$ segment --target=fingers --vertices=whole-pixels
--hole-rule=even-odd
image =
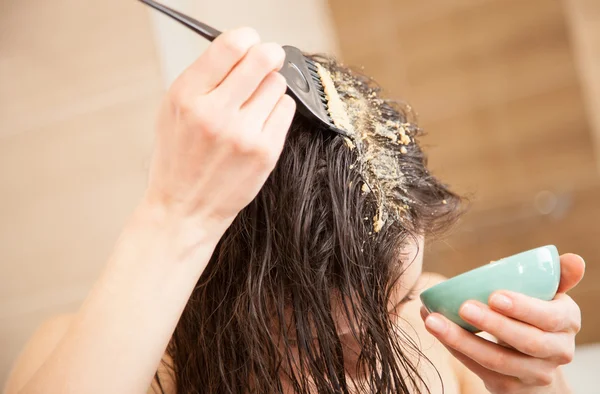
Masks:
[[[425,320],[430,313],[429,313],[425,307],[426,306],[421,306],[420,311],[420,315],[423,320]]]
[[[491,371],[483,367],[479,364],[461,353],[447,346],[445,346],[448,351],[465,366],[479,377],[483,382],[485,387],[489,392],[496,393],[512,393],[522,391],[522,384],[518,378],[504,375]],[[483,392],[483,388],[474,386],[470,392]],[[468,384],[474,384],[472,381]]]
[[[265,78],[249,100],[243,105],[242,110],[245,118],[258,124],[262,127],[278,102],[285,93],[287,89],[286,81],[284,77],[277,72],[271,71]]]
[[[543,383],[548,380],[551,376],[547,363],[543,360],[534,358],[483,339],[463,329],[439,314],[433,313],[427,316],[425,322],[428,331],[446,346],[464,355],[486,369],[500,374],[515,377],[525,381]]]
[[[295,101],[289,95],[283,95],[279,100],[275,107],[266,121],[263,130],[263,138],[268,141],[276,152],[278,156],[283,148],[286,136],[294,116],[296,105]]]
[[[241,107],[250,97],[269,73],[280,69],[285,59],[285,52],[280,45],[273,43],[263,43],[252,47],[244,58],[231,72],[213,93],[217,100],[222,100],[227,103],[234,106]]]
[[[553,301],[545,301],[534,298],[518,293],[503,291],[494,292],[490,297],[489,302],[490,307],[504,315],[538,328],[543,331],[550,332],[566,332],[577,333],[581,328],[581,312],[579,307],[575,301],[569,296],[563,293],[557,295]]]
[[[559,293],[563,293],[569,291],[579,283],[583,277],[585,269],[585,263],[582,257],[574,254],[565,254],[560,257],[561,275],[560,283],[558,291]]]
[[[263,126],[257,125],[247,129],[245,134],[235,135],[231,150],[237,155],[253,156],[255,164],[261,169],[273,170],[282,151],[286,136],[295,112],[295,102],[289,95],[282,95],[272,109]],[[242,118],[241,123],[248,123],[247,118]]]
[[[246,55],[251,48],[260,42],[260,38],[257,32],[251,28],[244,27],[226,32],[217,37],[209,46],[203,54],[179,77],[174,86],[180,89],[184,89],[198,95],[204,94],[209,92],[216,88],[226,77],[231,71]]]
[[[513,377],[506,376],[493,371],[488,370],[479,364],[463,354],[447,346],[445,346],[448,351],[458,360],[471,371],[481,378],[485,382],[494,382],[496,386],[501,382],[506,386],[510,383],[518,383],[518,379]],[[502,391],[498,390],[496,391],[503,392],[510,392],[507,390]],[[497,389],[500,387],[495,387]]]
[[[559,358],[562,363],[569,363],[574,349],[574,345],[571,334],[563,333],[546,332],[534,326],[512,319],[490,309],[487,305],[474,301],[467,301],[460,309],[459,314],[466,321],[476,327],[496,337],[499,341],[503,342],[521,352],[530,356],[543,359],[552,359]]]

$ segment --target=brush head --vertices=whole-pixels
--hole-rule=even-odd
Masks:
[[[304,56],[300,50],[292,46],[283,46],[286,53],[286,60],[280,72],[286,79],[288,87],[288,92],[296,101],[298,111],[308,118],[314,119],[327,128],[339,134],[352,138],[346,130],[341,130],[335,123],[328,112],[328,100],[319,75],[317,67],[314,62]],[[212,42],[221,32],[205,24],[153,0],[139,0],[144,3],[181,23]]]
[[[283,46],[286,53],[285,63],[280,72],[287,79],[288,92],[297,102],[297,108],[300,113],[309,118],[319,121],[322,125],[335,132],[351,139],[352,137],[349,132],[336,126],[328,110],[328,99],[323,86],[316,64],[311,60],[305,57],[299,49],[292,46]]]

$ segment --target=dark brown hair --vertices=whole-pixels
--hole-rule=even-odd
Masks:
[[[432,176],[426,168],[426,160],[415,139],[420,132],[407,110],[392,101],[382,101],[382,109],[377,121],[401,121],[413,141],[399,157],[397,163],[404,175],[403,188],[397,191],[407,203],[405,212],[408,220],[387,222],[380,231],[374,233],[372,219],[377,213],[377,202],[373,194],[361,191],[362,175],[354,168],[357,152],[348,148],[343,139],[298,116],[294,120],[283,152],[275,169],[254,201],[241,211],[221,240],[186,306],[167,350],[172,361],[170,367],[177,393],[282,393],[281,375],[285,375],[296,393],[344,393],[355,391],[367,393],[420,393],[421,376],[405,355],[410,343],[399,334],[387,309],[391,291],[401,278],[402,269],[411,261],[403,261],[401,248],[418,236],[440,233],[458,217],[460,199]],[[337,296],[360,349],[357,367],[361,377],[360,382],[348,382],[344,367],[344,351],[334,323],[331,300]],[[371,81],[326,59],[321,58],[327,67],[354,77],[364,94],[380,94]]]

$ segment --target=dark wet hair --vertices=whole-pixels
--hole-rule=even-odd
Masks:
[[[172,360],[169,365],[177,393],[283,393],[280,376],[285,375],[296,393],[346,393],[355,391],[367,393],[419,393],[422,380],[416,367],[406,358],[406,351],[420,351],[398,332],[397,324],[387,310],[391,292],[402,276],[402,270],[412,261],[406,261],[400,250],[419,235],[439,234],[454,223],[460,212],[460,199],[428,172],[424,155],[415,140],[420,132],[409,111],[394,102],[384,101],[379,121],[395,120],[405,124],[413,143],[406,145],[406,154],[398,155],[398,163],[405,177],[402,192],[406,203],[406,220],[388,221],[379,232],[374,232],[372,219],[377,213],[377,201],[372,193],[363,193],[361,173],[354,168],[357,152],[348,148],[341,137],[319,128],[299,115],[294,120],[283,152],[275,169],[254,201],[240,212],[217,246],[182,315],[166,351]],[[337,297],[360,348],[358,363],[359,382],[348,383],[344,367],[344,351],[335,327],[331,300]],[[358,81],[365,94],[380,93],[371,81],[326,59],[320,58],[329,69],[345,73]]]

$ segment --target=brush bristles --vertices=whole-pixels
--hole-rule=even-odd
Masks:
[[[316,89],[318,93],[322,103],[325,108],[328,123],[333,126],[334,124],[332,117],[330,115],[328,105],[328,100],[326,95],[324,89],[317,67],[313,61],[307,58],[305,58],[306,63],[310,74],[311,75],[314,88]]]

